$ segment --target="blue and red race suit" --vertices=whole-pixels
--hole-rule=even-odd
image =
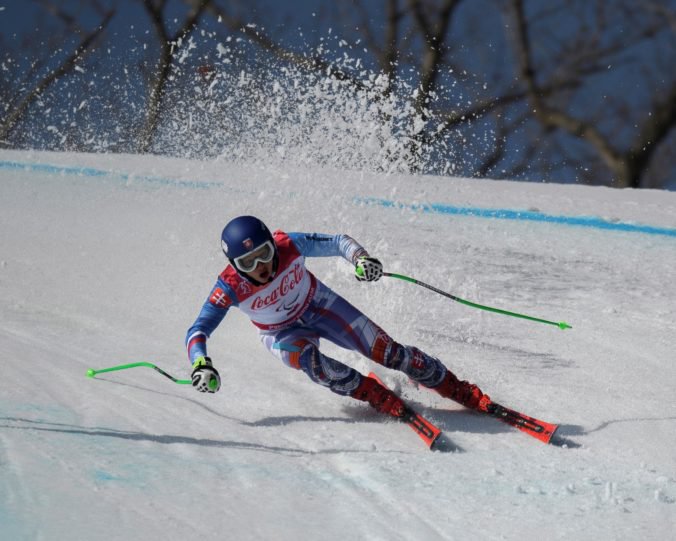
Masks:
[[[431,388],[438,386],[445,377],[447,369],[439,360],[414,347],[401,345],[359,310],[316,278],[305,266],[305,257],[341,256],[354,264],[357,258],[369,253],[348,235],[326,235],[314,233],[285,233],[277,230],[273,235],[279,259],[276,274],[269,283],[256,286],[241,276],[229,264],[219,276],[193,325],[188,330],[186,344],[191,364],[198,357],[207,355],[207,339],[219,325],[231,307],[235,306],[242,310],[258,328],[261,341],[269,351],[290,367],[302,370],[315,382],[327,387],[337,394],[351,396],[364,376],[352,368],[320,352],[320,339],[324,338],[348,350],[357,351],[383,366],[403,372],[422,385]]]

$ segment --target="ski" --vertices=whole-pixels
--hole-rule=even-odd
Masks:
[[[408,406],[406,406],[406,411],[404,416],[401,420],[410,426],[417,435],[423,440],[430,450],[433,450],[441,434],[441,430]],[[375,373],[371,372],[369,376],[377,381],[384,387],[389,389]]]
[[[522,431],[527,434],[547,444],[550,443],[553,436],[558,427],[558,425],[545,422],[510,409],[496,403],[492,402],[488,406],[488,410],[486,414]]]
[[[491,401],[485,414],[490,416],[527,434],[544,443],[549,444],[559,426],[529,416]],[[435,450],[435,446],[441,439],[442,431],[432,423],[406,405],[406,412],[402,420],[408,424],[413,430],[427,445],[431,450]],[[368,375],[387,388],[388,388],[376,374],[372,372]]]

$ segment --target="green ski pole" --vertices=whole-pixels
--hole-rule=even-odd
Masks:
[[[139,367],[147,367],[152,368],[175,383],[180,384],[191,384],[192,380],[182,380],[174,377],[153,364],[148,362],[137,362],[133,363],[115,366],[96,370],[91,368],[87,370],[86,376],[92,378],[98,374],[103,373]]]
[[[496,313],[515,317],[556,326],[563,330],[573,328],[565,322],[556,322],[533,317],[526,315],[508,311],[479,304],[468,301],[446,292],[442,291],[435,287],[410,277],[399,274],[384,272],[382,276],[392,277],[419,285],[453,300],[462,304],[476,308]]]

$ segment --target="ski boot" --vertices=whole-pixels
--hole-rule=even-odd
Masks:
[[[448,371],[440,384],[433,389],[442,396],[455,401],[468,408],[487,413],[491,404],[491,398],[482,392],[479,387],[466,381],[460,381],[452,372]]]
[[[368,402],[375,410],[381,413],[387,414],[402,420],[406,417],[408,410],[404,402],[391,391],[372,378],[364,376],[360,384],[352,395],[355,399]]]

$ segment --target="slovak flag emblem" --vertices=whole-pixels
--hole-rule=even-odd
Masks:
[[[253,248],[253,242],[250,238],[246,238],[248,239],[243,240],[243,245],[245,249],[250,250]]]
[[[227,308],[232,302],[230,298],[221,288],[218,287],[214,289],[212,294],[209,300],[211,304],[221,308]]]

